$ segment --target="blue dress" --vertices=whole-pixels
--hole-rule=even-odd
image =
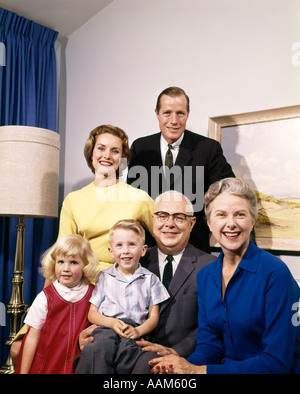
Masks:
[[[216,261],[202,268],[197,275],[197,281],[198,303],[199,307],[197,341],[195,350],[187,360],[193,364],[198,365],[207,365],[207,373],[241,374],[254,373],[258,374],[269,373],[300,373],[300,335],[298,310],[300,294],[299,286],[292,276],[287,266],[278,258],[267,252],[260,249],[251,242],[239,265],[228,284],[222,300],[222,273],[223,251]]]

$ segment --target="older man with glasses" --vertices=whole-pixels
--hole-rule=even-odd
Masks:
[[[141,261],[142,265],[160,277],[163,282],[168,289],[171,298],[161,305],[158,327],[151,337],[152,342],[143,340],[136,342],[145,350],[139,358],[132,373],[137,374],[150,373],[151,369],[148,363],[153,358],[169,354],[178,354],[182,357],[186,357],[192,353],[196,344],[196,340],[198,312],[196,282],[196,275],[201,268],[215,260],[215,257],[192,246],[189,242],[189,238],[196,221],[191,202],[181,193],[174,191],[168,191],[156,197],[153,218],[153,231],[157,245],[149,250]]]

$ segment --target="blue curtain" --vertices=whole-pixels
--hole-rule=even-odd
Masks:
[[[54,46],[58,33],[7,10],[0,8],[0,43],[5,44],[6,64],[0,67],[0,125],[22,125],[39,127],[56,131],[56,108],[57,104],[56,73],[56,62]],[[57,220],[51,219],[31,219],[25,218],[24,222],[26,226],[25,233],[24,276],[25,280],[24,289],[25,302],[30,305],[37,294],[43,287],[44,279],[38,272],[41,254],[53,243],[56,237]],[[14,264],[18,218],[0,217],[0,302],[5,305],[9,302],[11,293],[11,282]],[[0,359],[2,364],[7,358],[7,346],[4,345],[9,333],[9,323],[7,316],[5,327],[2,320],[0,330]],[[22,152],[15,152],[15,158],[22,166]]]

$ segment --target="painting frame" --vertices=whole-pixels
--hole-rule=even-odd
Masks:
[[[300,119],[300,105],[295,105],[293,106],[285,107],[237,114],[212,117],[209,118],[208,123],[208,136],[213,139],[217,140],[222,145],[222,134],[225,133],[224,128],[249,125],[254,125],[254,127],[263,123],[292,119]],[[257,245],[262,248],[268,250],[291,252],[300,252],[300,239],[280,239],[270,236],[262,237],[257,237],[256,239]],[[211,247],[218,247],[217,242],[213,239],[211,239]],[[229,162],[231,158],[226,156],[226,152],[224,152],[225,155]]]

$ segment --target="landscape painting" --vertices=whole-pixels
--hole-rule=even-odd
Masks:
[[[259,213],[255,230],[255,234],[257,245],[264,249],[300,251],[300,127],[300,116],[295,118],[245,124],[239,124],[221,128],[219,132],[219,138],[226,158],[231,165],[236,176],[245,179],[256,192],[259,205]]]

